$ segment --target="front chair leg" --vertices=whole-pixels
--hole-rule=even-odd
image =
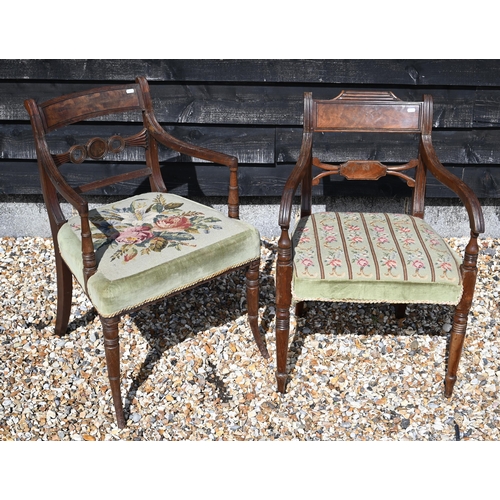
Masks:
[[[108,374],[118,427],[121,429],[125,427],[125,420],[121,395],[120,380],[120,353],[119,348],[118,325],[120,319],[119,315],[111,318],[100,318],[103,327],[104,343]]]
[[[461,269],[463,280],[463,293],[460,301],[456,308],[454,316],[450,339],[448,365],[445,380],[445,397],[451,397],[455,383],[457,379],[457,372],[460,360],[466,332],[468,316],[472,303],[474,293],[477,274],[477,262],[478,254],[477,235],[473,234],[466,248],[464,262]]]
[[[290,328],[291,285],[292,273],[292,256],[291,243],[286,230],[284,230],[278,244],[278,255],[276,267],[276,351],[277,369],[276,374],[277,386],[278,392],[285,393],[286,388],[287,376],[286,372],[288,353],[288,347]]]
[[[259,350],[264,358],[269,358],[269,353],[261,335],[258,323],[259,288],[259,269],[260,261],[258,260],[251,263],[248,268],[246,275],[247,303],[248,317],[248,321]]]

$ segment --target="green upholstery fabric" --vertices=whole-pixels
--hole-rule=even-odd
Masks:
[[[145,193],[90,211],[89,216],[92,224],[92,234],[98,262],[98,270],[88,281],[88,293],[97,311],[104,317],[109,317],[193,285],[199,282],[245,264],[260,257],[260,235],[256,229],[243,221],[229,218],[213,209],[173,194]],[[58,234],[58,241],[62,257],[83,286],[83,266],[81,252],[80,217],[76,216],[63,225]]]
[[[462,283],[459,257],[433,229],[421,219],[401,214],[367,213],[344,213],[327,212],[314,214],[300,219],[292,238],[294,250],[292,291],[294,300],[342,301],[351,302],[424,303],[457,304],[462,296]]]

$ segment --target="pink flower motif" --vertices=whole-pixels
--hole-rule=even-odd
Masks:
[[[305,235],[301,236],[301,237],[299,241],[299,244],[308,243],[310,242],[310,237],[306,235]]]
[[[302,263],[305,267],[309,267],[314,265],[313,261],[309,258],[305,258],[301,260]]]
[[[123,244],[137,244],[149,239],[153,237],[153,234],[148,226],[141,226],[137,227],[128,227],[117,236],[116,241]]]
[[[360,229],[360,227],[356,225],[349,225],[348,228],[349,231],[359,231]]]
[[[384,232],[384,228],[379,226],[375,226],[373,227],[374,231],[379,232]]]
[[[424,268],[426,268],[425,267],[424,263],[420,260],[416,259],[418,260],[413,261],[412,265],[418,270]]]
[[[430,244],[434,246],[440,245],[441,244],[439,240],[435,238],[433,238],[430,240]]]
[[[399,230],[399,232],[403,233],[407,233],[411,232],[411,229],[407,227],[400,227]]]
[[[412,238],[408,237],[403,240],[403,243],[406,245],[410,245],[415,243],[415,240]]]
[[[336,242],[337,240],[336,236],[334,235],[329,235],[325,238],[325,242],[327,243]]]
[[[451,263],[447,262],[442,262],[439,267],[445,271],[450,271],[452,270],[452,266]]]
[[[389,238],[388,240],[387,236],[379,236],[381,237],[377,238],[377,242],[380,244],[386,243],[389,242]]]
[[[397,262],[395,260],[389,259],[384,263],[388,268],[389,269],[395,269],[397,266]]]
[[[124,255],[124,261],[127,262],[131,261],[134,257],[135,258],[138,253],[136,249],[134,247],[131,252],[130,250],[128,253]]]
[[[335,230],[336,229],[332,226],[328,225],[323,225],[323,229],[327,232],[331,232]]]
[[[352,236],[354,237],[350,238],[351,242],[354,243],[359,243],[363,241],[363,238],[360,236]]]
[[[357,263],[361,268],[368,267],[369,265],[369,263],[366,258],[359,258],[357,261]]]
[[[155,220],[155,224],[156,228],[162,231],[172,232],[183,231],[187,229],[192,225],[190,220],[186,217],[180,216],[170,216],[168,217],[159,218]]]
[[[342,265],[342,263],[340,259],[336,258],[330,258],[332,259],[327,259],[326,262],[329,265],[335,268],[337,267],[341,267]]]

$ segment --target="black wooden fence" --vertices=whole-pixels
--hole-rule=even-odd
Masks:
[[[81,60],[0,60],[0,200],[7,195],[40,195],[40,189],[31,130],[23,102],[29,96],[41,101],[66,93],[105,84],[133,81],[136,75],[145,75],[150,82],[155,108],[161,124],[173,134],[197,144],[238,156],[240,164],[241,196],[274,197],[280,195],[285,181],[298,155],[300,145],[304,91],[312,91],[314,97],[333,98],[343,89],[388,89],[404,100],[419,100],[426,92],[434,97],[434,143],[442,163],[472,187],[481,199],[500,199],[500,60],[152,60]],[[219,196],[227,193],[227,172],[223,169],[198,163],[194,160],[164,151],[162,155],[163,173],[168,187],[174,192],[196,196]],[[363,147],[368,158],[388,162],[406,162],[414,144],[392,135],[387,150],[380,150],[372,140],[355,136],[341,147],[355,154]],[[138,117],[128,115],[124,121],[96,121],[99,131],[92,133],[105,138],[117,133],[128,135],[135,131]],[[364,188],[365,194],[397,196],[405,193],[405,184],[387,179]],[[353,195],[353,182],[331,179],[318,186],[316,195]],[[52,142],[62,150],[81,142],[90,127],[83,125],[70,134],[54,132]],[[86,163],[75,167],[73,175],[80,180],[86,179],[97,169],[118,170],[118,164],[111,159],[99,165]],[[134,181],[98,194],[130,194],[142,189],[140,181]],[[430,179],[428,185],[428,196],[434,198],[451,198],[453,194]],[[320,145],[327,161],[335,161],[337,153]],[[132,152],[124,161],[133,164],[137,159]]]

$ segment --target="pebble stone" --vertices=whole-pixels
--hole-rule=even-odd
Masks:
[[[122,390],[128,426],[122,430],[116,427],[107,377],[100,322],[83,292],[76,284],[68,334],[60,339],[53,334],[56,294],[55,270],[51,238],[0,238],[0,441],[157,441],[162,440],[297,441],[492,441],[500,439],[500,340],[499,336],[500,240],[483,239],[476,293],[453,398],[443,398],[447,338],[451,327],[453,308],[448,306],[409,306],[406,319],[396,320],[392,305],[311,303],[304,317],[297,319],[292,313],[289,360],[290,379],[286,395],[275,392],[275,265],[277,248],[276,239],[262,239],[260,322],[271,356],[267,361],[260,356],[246,322],[244,272],[234,273],[123,318],[120,327]],[[466,239],[448,239],[451,246],[463,252]]]

